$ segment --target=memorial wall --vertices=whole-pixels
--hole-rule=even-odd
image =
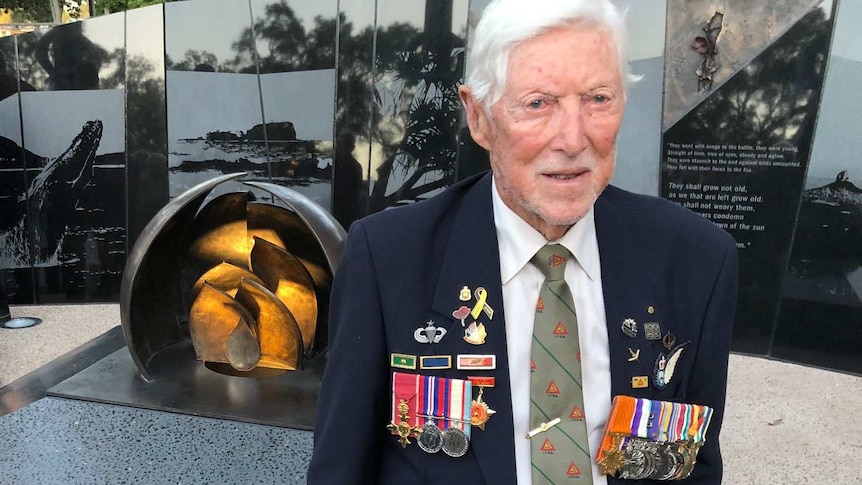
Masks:
[[[472,32],[488,0],[191,0],[144,8],[0,39],[0,285],[13,304],[116,301],[127,253],[151,217],[172,198],[201,182],[226,173],[246,172],[246,180],[268,181],[294,188],[331,211],[345,227],[363,215],[431,197],[459,179],[487,168],[486,154],[471,141],[463,123],[456,89],[463,80]],[[703,215],[736,237],[740,255],[740,298],[734,350],[862,373],[862,192],[862,106],[855,93],[862,79],[861,4],[846,0],[793,0],[786,2],[727,0],[618,0],[627,13],[631,70],[642,78],[630,86],[613,183],[628,190],[667,198]],[[215,192],[237,189],[229,183]]]

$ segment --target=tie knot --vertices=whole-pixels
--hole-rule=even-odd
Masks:
[[[545,276],[547,281],[564,280],[564,273],[567,260],[571,257],[571,253],[563,246],[559,244],[549,244],[542,247],[531,260],[531,263],[539,269]]]

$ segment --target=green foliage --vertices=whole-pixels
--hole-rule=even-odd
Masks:
[[[179,0],[94,0],[95,11],[98,16],[106,13],[114,13],[142,7],[164,3]]]
[[[13,12],[15,22],[21,23],[32,22],[51,22],[53,18],[50,6],[48,0],[6,0],[3,7],[0,7],[4,13]]]
[[[31,22],[46,23],[52,22],[53,18],[50,5],[50,0],[5,0],[0,10],[4,13],[13,12],[14,22],[25,23]],[[114,13],[157,4],[180,0],[91,0],[95,6],[94,11],[95,15],[102,15],[108,13]],[[59,4],[67,10],[73,18],[77,18],[80,10],[79,2],[74,2],[66,0],[58,0]]]

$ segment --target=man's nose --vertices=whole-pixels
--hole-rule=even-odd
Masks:
[[[554,128],[555,131],[551,147],[552,149],[561,151],[570,157],[574,157],[578,155],[585,149],[586,145],[584,110],[579,103],[566,103],[561,105]]]

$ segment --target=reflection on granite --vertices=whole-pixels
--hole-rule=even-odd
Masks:
[[[467,19],[468,2],[464,0],[443,0],[436,2],[410,0],[412,15],[405,15],[406,10],[389,5],[392,0],[379,0],[376,36],[376,70],[374,78],[374,124],[372,130],[372,151],[381,154],[379,164],[372,172],[371,182],[370,211],[375,212],[400,204],[407,204],[435,195],[453,182],[458,151],[457,137],[460,126],[461,105],[456,91],[464,75],[465,39],[466,25],[454,25],[454,19]]]
[[[332,214],[347,229],[353,221],[367,214],[371,157],[371,152],[368,144],[372,137],[372,114],[374,100],[371,92],[374,64],[373,55],[376,0],[342,0],[339,5],[338,74],[336,94],[335,130]]]
[[[312,446],[312,434],[308,432],[199,417],[136,409],[119,406],[54,398],[45,398],[0,419],[0,436],[4,436],[4,451],[0,456],[1,482],[6,483],[226,483],[295,484],[304,483]]]
[[[734,337],[734,350],[768,355],[776,320],[776,307],[788,259],[793,228],[811,149],[832,28],[831,9],[814,8],[757,57],[722,85],[714,85],[707,98],[665,132],[661,188],[662,195],[703,215],[735,236],[740,252],[740,293]],[[724,22],[730,26],[731,16],[725,15]]]
[[[707,97],[708,92],[698,92],[698,79],[696,72],[703,59],[691,46],[694,39],[704,35],[703,28],[716,12],[724,13],[721,33],[717,41],[717,52],[716,59],[721,67],[712,75],[713,89],[725,82],[738,70],[746,66],[751,60],[817,4],[821,0],[789,0],[782,2],[739,0],[668,0],[667,15],[667,27],[664,124],[665,130],[674,124],[698,103]],[[831,10],[828,0],[823,8]]]
[[[789,266],[783,285],[777,326],[771,351],[773,356],[862,374],[862,360],[859,353],[862,341],[859,324],[862,320],[862,166],[859,162],[862,155],[858,134],[862,116],[862,100],[857,94],[862,73],[862,62],[851,55],[858,39],[859,15],[862,2],[841,2],[837,8],[832,47],[817,124],[817,129],[794,237]]]
[[[127,11],[126,55],[126,117],[127,189],[128,233],[127,250],[132,247],[147,223],[169,200],[167,161],[167,133],[164,52],[164,7],[160,4]]]
[[[244,49],[252,40],[243,37],[250,34],[251,18],[249,0],[210,0],[204,5],[200,2],[170,2],[164,4],[165,65],[168,70],[181,71],[251,73],[256,72],[253,50]]]
[[[124,42],[125,38],[125,13],[120,13],[39,30],[17,36],[20,79],[37,90],[20,94],[22,139],[20,164],[27,170],[27,237],[5,243],[4,267],[22,269],[35,266],[33,271],[38,303],[109,301],[116,300],[126,251],[124,92],[126,78]]]

